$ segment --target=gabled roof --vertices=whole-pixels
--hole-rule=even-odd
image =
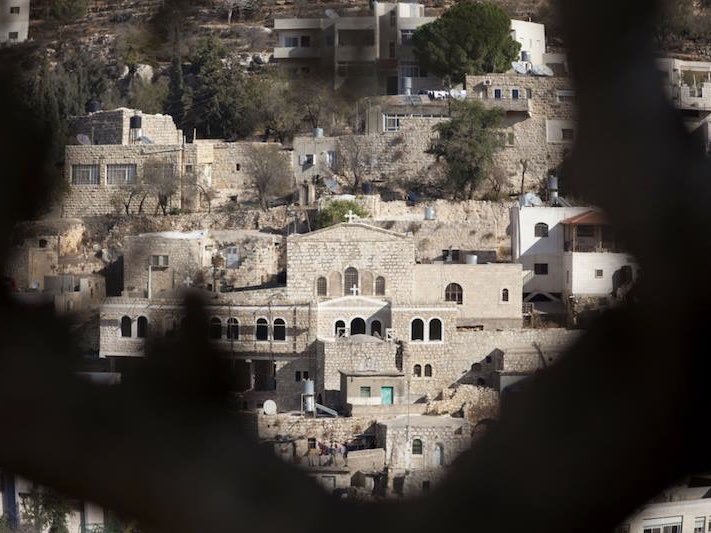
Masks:
[[[360,234],[370,234],[380,240],[406,240],[411,238],[404,234],[388,230],[365,223],[361,222],[348,223],[344,222],[332,226],[307,233],[291,235],[287,238],[301,241],[306,240],[323,241],[327,241],[330,234],[343,233],[344,230],[348,232],[350,236],[356,237],[359,232]],[[356,238],[350,240],[358,240]]]
[[[610,225],[602,211],[590,210],[581,214],[565,219],[561,223],[565,225]]]

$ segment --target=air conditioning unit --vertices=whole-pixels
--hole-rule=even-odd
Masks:
[[[483,83],[483,85],[488,86],[492,85],[492,80],[484,80]]]

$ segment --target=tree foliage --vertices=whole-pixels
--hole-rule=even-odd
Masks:
[[[88,0],[52,0],[50,11],[52,18],[63,24],[68,24],[86,15]]]
[[[349,200],[338,200],[332,202],[325,208],[318,212],[316,219],[316,227],[321,228],[328,227],[346,221],[346,215],[350,211],[362,218],[369,216],[368,211],[355,201]]]
[[[499,108],[485,109],[481,103],[474,101],[452,102],[452,111],[450,120],[439,123],[432,128],[440,135],[432,140],[428,152],[446,163],[445,188],[451,192],[455,198],[463,199],[471,198],[478,185],[488,177],[488,173],[492,171],[494,155],[504,144],[499,129],[504,112]]]
[[[21,505],[22,521],[28,525],[33,531],[38,532],[49,531],[55,533],[69,533],[67,525],[67,516],[71,509],[67,500],[51,489],[38,487],[35,486],[27,496],[22,500]]]
[[[254,95],[247,79],[237,67],[233,67],[226,58],[226,51],[217,38],[209,37],[200,42],[192,60],[192,72],[194,80],[192,105],[186,116],[186,124],[189,129],[194,129],[203,137],[219,137],[232,140],[250,135],[254,129],[258,116],[258,111],[254,105]]]
[[[354,191],[358,191],[366,177],[370,175],[376,165],[372,152],[363,145],[356,136],[347,136],[339,139],[336,151],[336,159],[333,170],[337,174],[347,180]]]
[[[273,144],[252,144],[247,152],[245,170],[250,176],[257,193],[262,208],[266,210],[270,199],[286,195],[292,191],[293,183],[293,174],[286,155],[279,147]]]
[[[510,37],[510,20],[506,12],[496,5],[465,0],[455,5],[444,13],[440,18],[417,29],[413,37],[414,53],[421,65],[428,71],[448,80],[453,83],[462,83],[466,74],[480,74],[494,72],[502,72],[510,68],[510,64],[518,55],[520,45]]]
[[[153,195],[156,199],[157,203],[156,210],[160,209],[164,216],[168,214],[168,210],[172,196],[177,192],[179,188],[178,179],[175,172],[174,166],[170,163],[156,159],[146,161],[143,166],[142,190],[147,194]]]

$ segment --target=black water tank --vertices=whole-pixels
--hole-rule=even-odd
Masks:
[[[87,103],[85,107],[87,113],[92,113],[100,111],[102,106],[100,101],[96,99],[92,99],[87,102]]]
[[[142,125],[142,118],[143,117],[135,115],[137,116],[131,116],[130,119],[130,129],[141,129]]]

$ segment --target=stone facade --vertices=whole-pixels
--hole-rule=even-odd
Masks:
[[[506,146],[496,154],[495,163],[508,174],[514,191],[520,187],[522,168],[521,161],[528,161],[524,189],[536,187],[540,181],[546,178],[550,170],[558,166],[572,147],[575,131],[574,93],[571,80],[566,76],[543,77],[514,74],[488,74],[466,77],[467,97],[488,106],[503,108],[506,112],[503,126],[506,137]]]

